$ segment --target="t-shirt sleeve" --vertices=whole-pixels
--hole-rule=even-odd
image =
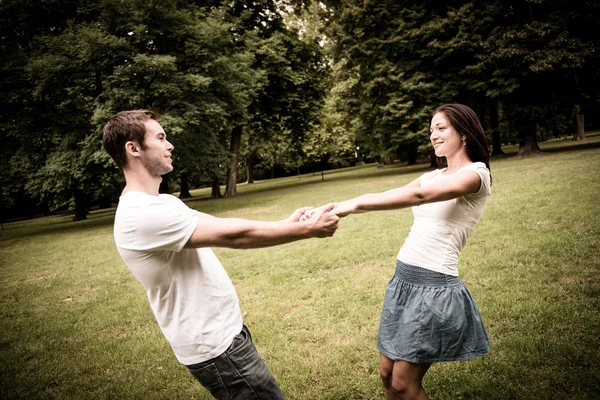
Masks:
[[[478,191],[471,195],[478,196],[487,195],[491,194],[491,181],[490,172],[483,162],[477,162],[470,165],[466,170],[470,170],[477,173],[480,177],[481,183],[480,187]]]
[[[188,207],[177,198],[167,199],[163,198],[152,202],[143,207],[136,208],[130,213],[121,236],[120,247],[134,250],[155,251],[166,250],[180,252],[196,228],[198,221],[195,210]]]

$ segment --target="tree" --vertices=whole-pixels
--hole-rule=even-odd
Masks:
[[[597,97],[598,87],[598,56],[599,36],[595,29],[590,28],[598,18],[600,9],[597,4],[583,1],[556,1],[549,0],[533,2],[505,1],[487,2],[482,9],[482,16],[490,20],[490,30],[485,43],[485,52],[480,55],[480,62],[491,72],[487,94],[502,103],[504,112],[513,128],[518,132],[521,139],[519,155],[533,154],[539,152],[536,135],[542,129],[555,129],[569,119],[574,105]]]
[[[253,98],[254,88],[261,79],[261,74],[251,68],[254,58],[252,54],[238,45],[241,40],[232,24],[228,23],[226,13],[220,8],[202,9],[189,4],[185,8],[181,5],[175,11],[166,4],[140,15],[144,18],[136,23],[143,28],[135,43],[137,54],[116,69],[114,74],[108,79],[106,101],[100,107],[112,110],[131,108],[150,107],[161,111],[165,118],[164,123],[175,147],[175,169],[172,174],[179,179],[180,188],[189,188],[190,184],[212,183],[214,197],[220,196],[219,181],[222,177],[222,165],[226,164],[227,153],[223,145],[228,132],[245,120],[248,106]],[[138,31],[132,31],[131,37],[138,37]]]
[[[354,78],[354,86],[345,92],[345,97],[350,114],[358,117],[357,140],[377,158],[395,154],[411,163],[416,162],[420,147],[427,142],[428,119],[435,105],[457,97],[459,84],[441,83],[445,75],[450,75],[458,69],[450,59],[459,57],[440,54],[440,49],[429,46],[436,31],[441,31],[440,27],[427,25],[433,21],[444,24],[444,9],[431,2],[414,3],[389,1],[365,3],[348,1],[334,4],[329,29],[334,40],[333,53],[334,61],[342,64],[347,73],[339,75],[345,79]]]
[[[314,126],[307,136],[303,146],[303,150],[308,160],[316,160],[321,164],[322,180],[324,180],[323,167],[322,163],[327,162],[335,164],[343,164],[345,160],[352,156],[355,150],[356,139],[354,134],[353,121],[347,119],[344,110],[344,103],[342,99],[343,94],[352,86],[352,81],[335,81],[333,78],[330,84],[334,85],[328,92],[319,120],[319,124]],[[334,67],[334,72],[332,76],[336,76],[339,68]],[[357,154],[354,161],[359,161]]]
[[[88,202],[91,194],[98,191],[96,171],[98,166],[92,163],[84,146],[87,137],[94,134],[94,127],[90,121],[95,105],[95,99],[103,92],[102,75],[110,68],[114,58],[111,53],[117,53],[126,46],[123,41],[105,33],[95,24],[71,22],[61,32],[40,35],[35,38],[35,50],[31,51],[25,72],[33,84],[34,101],[37,106],[48,111],[45,116],[46,132],[53,140],[53,145],[48,151],[44,164],[32,174],[26,187],[31,193],[50,203],[52,209],[67,205],[75,208],[74,220],[85,219],[89,208]]]
[[[324,79],[327,73],[327,66],[323,61],[321,49],[316,40],[309,38],[301,38],[296,30],[288,28],[284,23],[283,14],[277,3],[270,1],[248,3],[246,11],[240,12],[239,2],[234,4],[233,15],[239,18],[239,31],[245,35],[250,31],[254,32],[256,40],[247,44],[252,50],[255,57],[254,69],[263,72],[265,79],[261,86],[256,87],[256,95],[248,110],[249,117],[245,128],[237,127],[232,131],[231,144],[232,161],[229,169],[226,197],[236,196],[236,189],[239,145],[242,132],[252,136],[250,142],[259,147],[261,142],[270,141],[275,136],[289,135],[291,139],[282,141],[292,143],[296,148],[287,154],[299,154],[304,136],[318,116],[324,93]],[[250,150],[245,158],[246,163],[252,168],[254,151]]]
[[[57,139],[51,134],[48,117],[54,110],[47,104],[40,104],[33,96],[33,84],[25,70],[28,63],[30,53],[35,50],[37,44],[33,39],[39,35],[57,35],[66,28],[67,21],[75,16],[74,2],[45,2],[41,4],[9,0],[0,3],[0,50],[2,54],[0,58],[0,88],[3,94],[0,100],[0,114],[3,122],[0,126],[0,139],[2,143],[0,154],[0,162],[4,172],[0,180],[0,208],[4,207],[7,211],[6,216],[28,216],[42,212],[47,213],[48,208],[35,193],[31,193],[25,190],[23,182],[27,182],[44,164],[47,155],[52,149]]]
[[[25,139],[27,132],[35,132],[37,141],[43,149],[27,176],[27,188],[33,196],[51,200],[53,209],[74,203],[77,219],[85,218],[90,201],[101,201],[107,181],[120,185],[117,170],[100,147],[101,126],[112,115],[120,110],[136,108],[151,108],[163,114],[165,126],[177,149],[175,176],[180,180],[180,188],[220,178],[224,159],[223,134],[233,126],[248,119],[246,114],[261,73],[251,69],[254,59],[250,51],[241,51],[236,44],[239,38],[230,24],[225,22],[222,9],[218,7],[199,8],[193,2],[175,1],[148,4],[106,1],[96,2],[74,2],[68,22],[59,20],[34,36],[27,36],[27,51],[22,51],[24,62],[20,72],[33,83],[24,90],[20,102],[30,101],[36,125],[34,130],[19,121]],[[29,160],[36,160],[34,151],[24,148]],[[34,94],[33,100],[25,100],[29,92]]]
[[[600,7],[594,3],[579,1],[542,0],[533,2],[513,1],[454,1],[441,4],[433,1],[411,2],[363,2],[348,0],[327,3],[332,8],[330,30],[335,42],[335,61],[346,60],[347,71],[356,75],[356,84],[346,100],[362,123],[359,135],[373,149],[380,151],[393,148],[408,150],[408,161],[424,140],[417,137],[426,131],[425,122],[433,107],[444,102],[461,102],[471,105],[489,123],[496,155],[500,150],[496,109],[501,105],[505,117],[521,139],[520,156],[538,151],[536,135],[565,124],[574,104],[593,103],[598,91],[598,31],[591,28],[598,17]]]

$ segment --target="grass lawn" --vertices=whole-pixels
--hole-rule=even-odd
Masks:
[[[503,149],[510,154],[492,160],[493,189],[488,206],[460,259],[460,273],[480,307],[493,346],[489,356],[463,362],[434,364],[423,383],[433,399],[597,399],[600,392],[600,191],[600,135],[591,134],[586,144],[560,140],[540,144],[547,155],[516,160],[514,146]],[[71,216],[57,216],[7,223],[0,235],[0,399],[207,399],[211,398],[176,360],[153,318],[144,291],[119,258],[112,237],[113,210],[92,211],[87,221],[71,222]],[[308,240],[267,249],[251,250],[215,249],[237,289],[246,325],[251,328],[256,345],[289,399],[383,399],[375,340],[384,289],[394,270],[394,259],[413,221],[409,209],[350,216],[343,220],[334,238]],[[366,192],[381,191],[403,185],[428,170],[427,165],[384,167],[370,165],[326,172],[324,183],[318,173],[238,186],[239,198],[208,201],[208,189],[197,190],[188,205],[214,215],[270,220],[284,218],[296,208],[350,198]]]

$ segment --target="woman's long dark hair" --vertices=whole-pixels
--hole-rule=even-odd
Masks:
[[[443,113],[446,118],[455,130],[462,136],[466,136],[466,148],[469,158],[474,162],[483,162],[491,172],[489,163],[490,155],[489,147],[485,133],[480,121],[475,112],[468,106],[461,104],[445,104],[438,107],[435,111],[433,115],[439,113]]]

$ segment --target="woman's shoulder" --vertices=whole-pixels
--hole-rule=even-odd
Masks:
[[[490,179],[490,170],[489,170],[484,162],[473,162],[462,167],[456,172],[458,173],[464,171],[472,171],[478,174],[481,178],[486,180],[487,181],[491,180]]]
[[[479,162],[474,162],[466,165],[460,168],[459,171],[462,170],[473,170],[473,171],[482,169],[489,172],[489,171],[485,163],[483,162],[481,162],[477,161]]]

